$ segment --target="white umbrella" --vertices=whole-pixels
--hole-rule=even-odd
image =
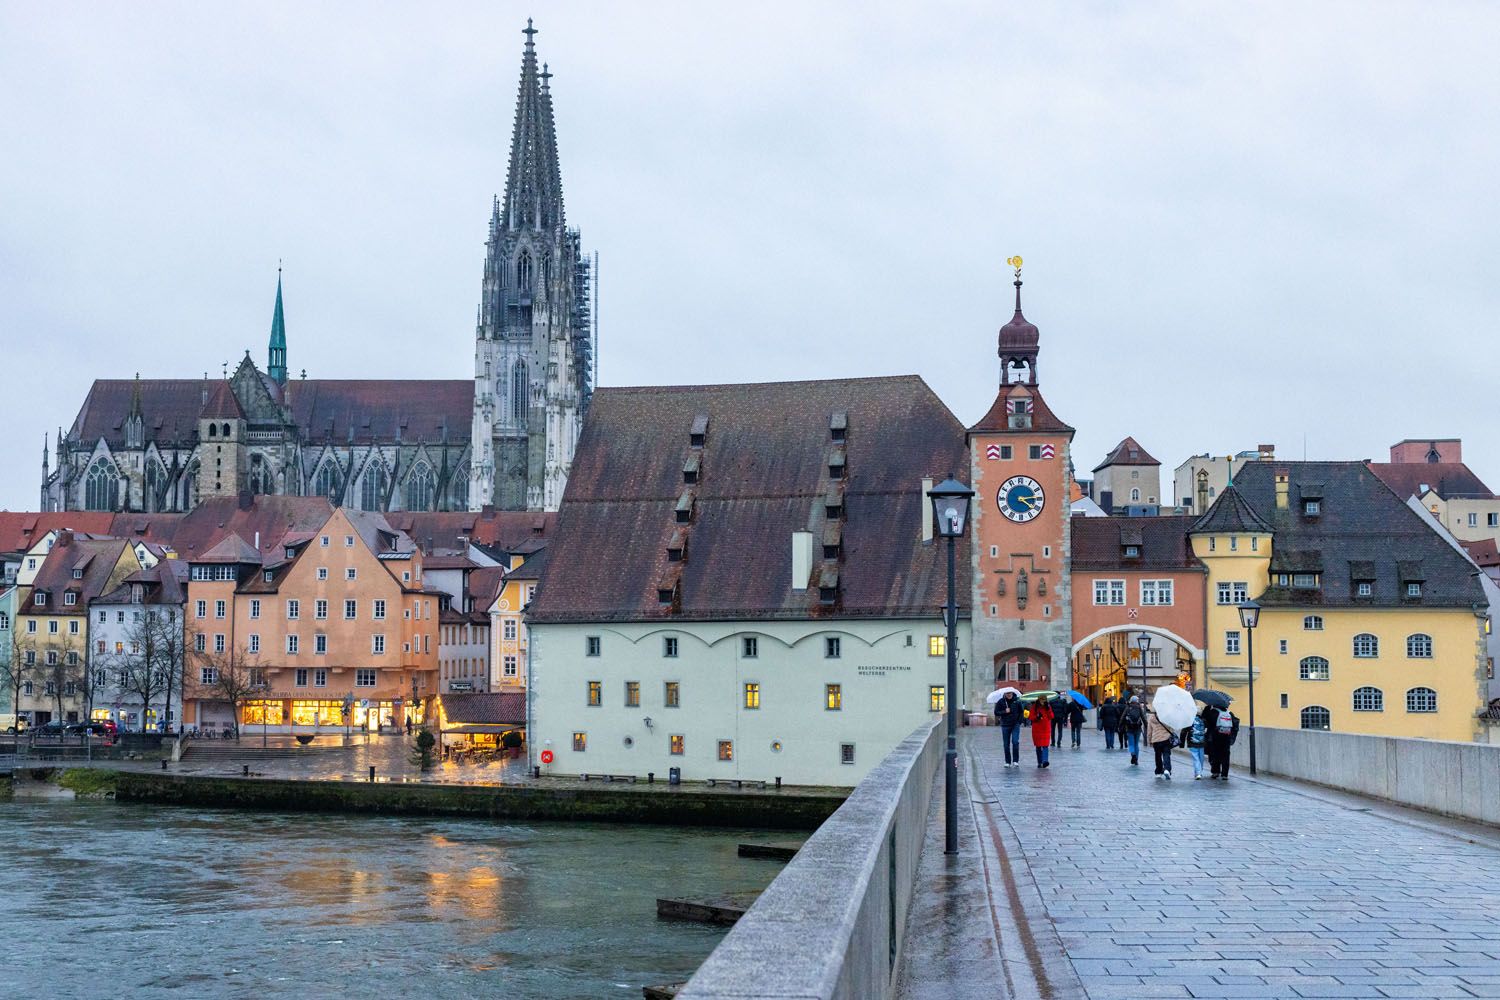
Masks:
[[[1168,685],[1158,689],[1153,696],[1152,708],[1163,725],[1173,730],[1180,730],[1191,724],[1196,712],[1196,705],[1191,695],[1185,689],[1172,685]]]
[[[1001,700],[1006,693],[1013,693],[1019,697],[1021,693],[1016,687],[1006,686],[995,690],[988,695],[986,699],[988,704],[994,704]]]

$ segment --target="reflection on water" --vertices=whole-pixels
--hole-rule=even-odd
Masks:
[[[655,897],[761,889],[780,870],[774,863],[736,858],[736,843],[765,834],[636,826],[489,823],[485,821],[186,810],[104,802],[22,802],[0,806],[0,839],[8,862],[0,907],[5,995],[231,997],[377,995],[552,997],[639,997],[642,984],[684,980],[722,937],[722,929],[655,920]]]

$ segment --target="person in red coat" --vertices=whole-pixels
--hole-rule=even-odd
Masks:
[[[1049,753],[1054,712],[1046,697],[1042,697],[1035,702],[1029,712],[1032,736],[1037,759],[1037,768],[1046,768],[1050,766]]]

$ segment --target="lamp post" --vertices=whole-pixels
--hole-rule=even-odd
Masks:
[[[1096,643],[1091,647],[1092,671],[1091,680],[1094,686],[1100,686],[1100,677],[1099,673],[1102,653],[1101,647]]]
[[[966,532],[974,490],[955,480],[951,474],[946,480],[930,490],[928,496],[931,502],[934,528],[939,536],[947,539],[948,584],[945,610],[947,667],[946,683],[948,690],[945,765],[945,855],[958,854],[957,809],[956,700],[952,695],[956,686],[956,594],[955,541]]]
[[[1252,775],[1256,775],[1255,713],[1254,686],[1253,633],[1258,624],[1258,619],[1261,608],[1257,602],[1251,600],[1240,603],[1238,607],[1241,623],[1247,634],[1247,669],[1249,688],[1248,696],[1249,712],[1249,770]]]
[[[959,666],[961,677],[961,689],[963,696],[962,708],[963,712],[962,725],[968,726],[967,695],[967,660],[962,658],[959,662]]]
[[[1142,704],[1146,704],[1146,688],[1147,684],[1146,665],[1147,657],[1152,644],[1152,636],[1148,633],[1142,632],[1137,639],[1142,671],[1141,682],[1141,694]]]

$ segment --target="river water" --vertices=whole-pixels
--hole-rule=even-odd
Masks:
[[[655,898],[764,888],[780,868],[773,862],[737,858],[736,843],[767,834],[705,829],[194,810],[98,801],[21,801],[0,805],[4,884],[0,892],[0,994],[9,996],[148,997],[640,997],[642,985],[685,980],[722,937],[723,929],[656,920]]]

